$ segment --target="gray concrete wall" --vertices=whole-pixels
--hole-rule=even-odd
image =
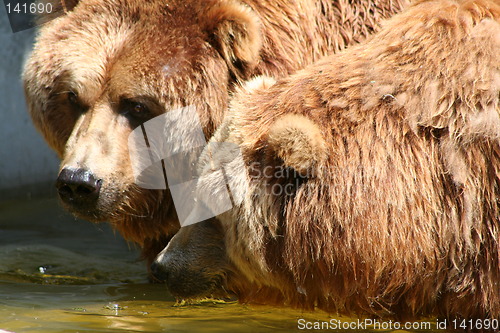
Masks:
[[[0,139],[0,200],[29,198],[34,195],[56,195],[53,186],[57,172],[58,162],[56,155],[46,144],[41,136],[35,129],[26,110],[26,106],[20,77],[24,60],[33,43],[34,28],[12,34],[5,7],[0,3]]]

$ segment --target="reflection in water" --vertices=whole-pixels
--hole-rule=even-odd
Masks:
[[[116,282],[132,282],[142,275],[144,270],[141,265],[132,265],[126,262],[108,260],[109,258],[92,257],[50,245],[42,244],[17,246],[19,245],[12,244],[10,245],[0,246],[0,257],[2,260],[0,263],[0,276],[2,279],[11,280],[19,282],[29,282],[47,284],[90,284]]]
[[[75,332],[283,332],[305,332],[298,329],[298,321],[301,317],[308,321],[327,321],[332,318],[321,312],[303,312],[265,307],[247,306],[234,303],[205,302],[198,305],[176,306],[175,301],[167,292],[165,286],[147,283],[144,263],[138,261],[138,252],[110,230],[108,224],[96,225],[75,219],[61,210],[55,200],[36,200],[25,202],[14,202],[0,204],[0,331],[52,333]]]

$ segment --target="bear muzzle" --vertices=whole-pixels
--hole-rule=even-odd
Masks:
[[[227,275],[232,272],[232,266],[226,256],[224,244],[224,236],[221,232],[219,222],[213,218],[198,223],[183,227],[175,234],[168,244],[158,255],[150,267],[152,281],[165,283],[171,294],[179,300],[197,300],[205,298],[228,299],[233,297],[232,293],[226,289]]]

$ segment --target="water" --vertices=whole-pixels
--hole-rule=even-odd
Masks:
[[[321,312],[307,312],[259,306],[251,306],[231,303],[205,302],[197,305],[179,306],[163,285],[147,283],[145,263],[137,260],[139,254],[137,249],[123,241],[119,235],[115,235],[107,224],[94,224],[76,219],[63,211],[54,199],[40,199],[21,202],[0,203],[0,331],[53,333],[80,332],[292,332],[314,331],[299,329],[298,322],[301,318],[308,322],[337,320]],[[332,329],[328,332],[344,331]],[[386,329],[377,332],[391,331]]]

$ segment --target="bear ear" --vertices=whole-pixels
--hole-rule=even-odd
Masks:
[[[285,166],[293,168],[302,175],[307,176],[313,176],[318,174],[319,169],[327,159],[327,147],[323,136],[319,127],[311,120],[305,116],[294,114],[289,114],[279,118],[270,128],[267,139],[268,147],[283,161]]]
[[[242,87],[237,91],[244,94],[247,96],[247,97],[254,94],[259,94],[263,92],[268,89],[276,83],[276,79],[272,77],[264,75],[260,75],[250,79],[246,81]],[[243,95],[241,98],[245,98]]]
[[[247,6],[231,0],[229,1],[223,1],[213,7],[204,15],[207,23],[206,30],[209,35],[209,41],[217,50],[225,60],[233,74],[237,79],[246,79],[258,63],[262,43],[261,39],[260,22],[258,16]]]

